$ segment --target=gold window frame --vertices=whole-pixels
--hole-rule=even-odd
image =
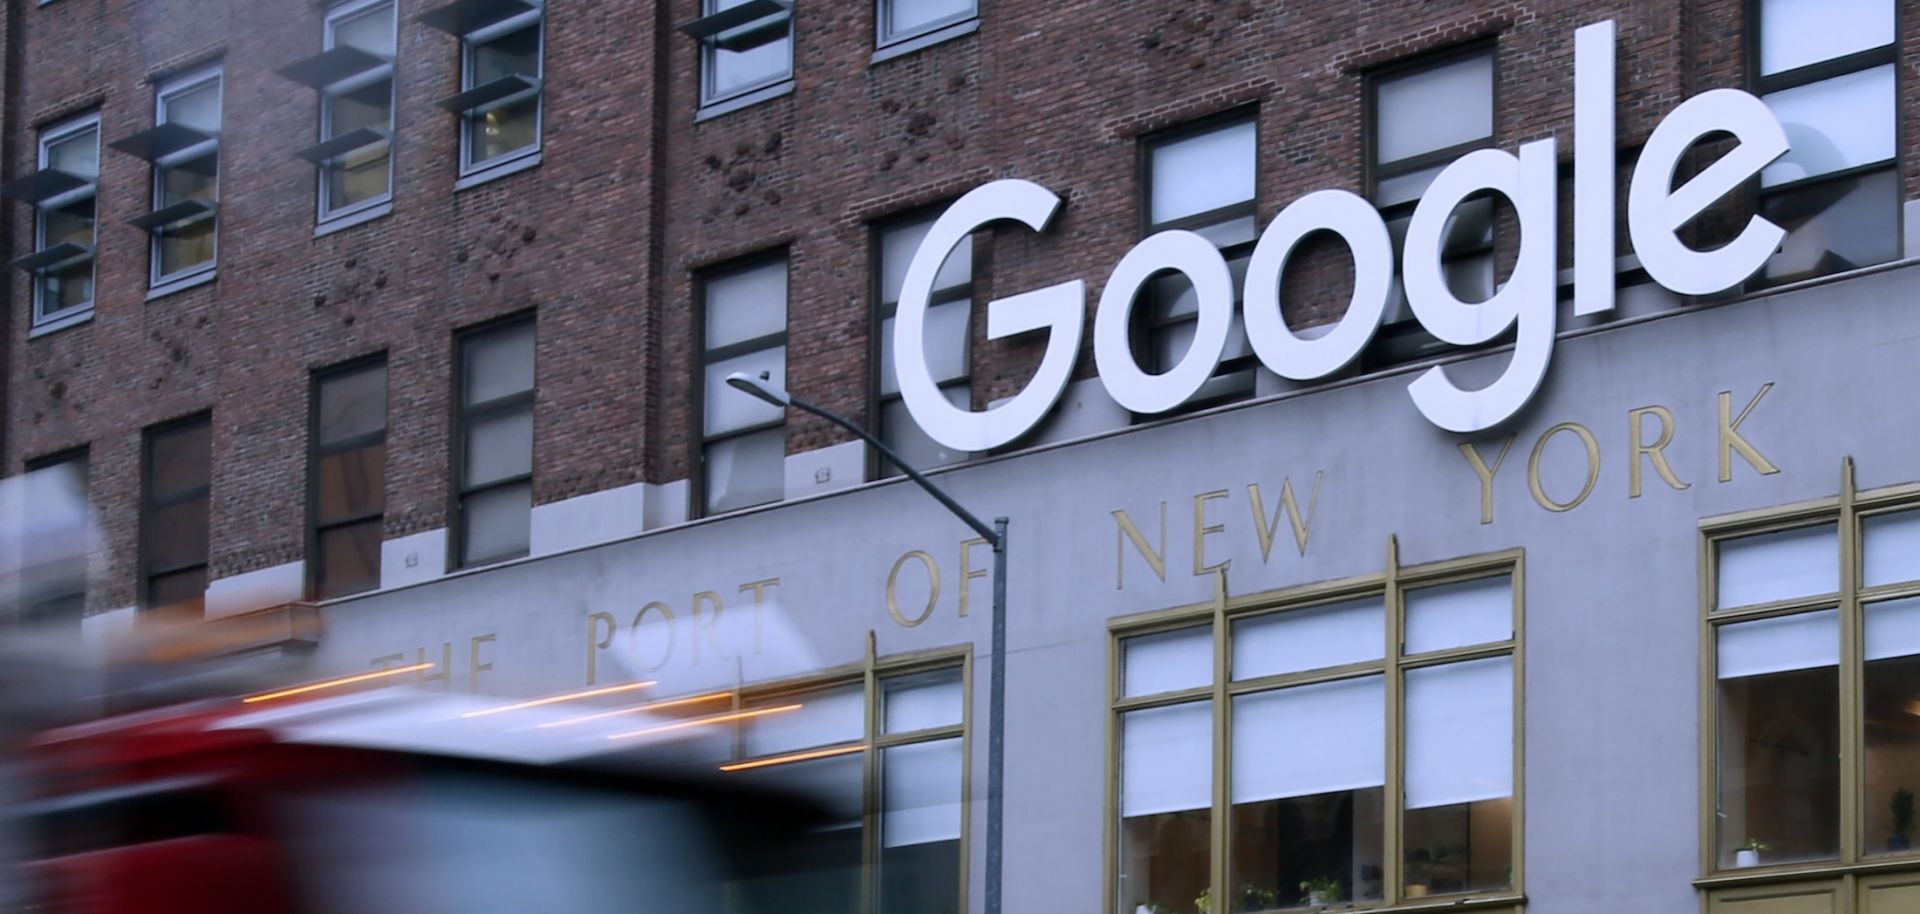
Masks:
[[[1116,912],[1118,881],[1121,717],[1128,711],[1210,700],[1213,722],[1209,865],[1210,897],[1224,900],[1230,882],[1231,780],[1231,700],[1236,696],[1375,674],[1386,676],[1382,898],[1378,901],[1338,903],[1341,910],[1460,910],[1520,912],[1526,904],[1524,889],[1524,732],[1525,554],[1521,548],[1409,566],[1400,565],[1397,537],[1389,536],[1381,572],[1239,596],[1229,597],[1224,573],[1217,573],[1214,598],[1208,601],[1109,620],[1105,799],[1104,803],[1102,911]],[[1404,849],[1400,847],[1405,804],[1403,742],[1405,673],[1410,670],[1495,657],[1512,658],[1512,878],[1506,891],[1402,897]],[[1376,596],[1385,601],[1385,639],[1383,659],[1233,682],[1230,668],[1232,623],[1236,620]],[[1406,591],[1500,576],[1509,576],[1513,608],[1511,639],[1407,655],[1402,654]],[[1128,638],[1202,626],[1210,627],[1213,653],[1212,685],[1133,697],[1123,696],[1123,642]]]

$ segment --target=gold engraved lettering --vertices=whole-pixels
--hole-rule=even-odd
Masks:
[[[1491,467],[1487,465],[1474,444],[1469,442],[1460,443],[1458,447],[1470,464],[1480,483],[1481,489],[1481,523],[1484,525],[1493,523],[1493,478],[1501,467],[1516,439],[1510,436],[1503,444]]]
[[[1589,496],[1595,487],[1600,470],[1601,457],[1597,442],[1591,431],[1579,423],[1565,422],[1548,429],[1537,441],[1529,458],[1528,481],[1534,500],[1544,508],[1554,512],[1565,512],[1577,507]],[[1554,435],[1564,431],[1574,433],[1584,445],[1587,461],[1586,478],[1579,492],[1571,501],[1563,503],[1555,501],[1546,494],[1541,483],[1539,472],[1540,459],[1546,445]]]
[[[649,612],[657,610],[662,618],[666,633],[666,642],[658,661],[640,672],[651,673],[664,668],[670,660],[676,647],[677,637],[677,630],[674,613],[665,602],[655,601],[644,604],[636,614],[629,627],[629,637],[634,641],[637,652],[640,639],[640,629]]]
[[[1675,422],[1672,412],[1664,406],[1654,405],[1634,409],[1629,412],[1630,471],[1629,480],[1629,498],[1639,498],[1642,493],[1642,456],[1647,457],[1662,480],[1674,490],[1684,491],[1691,485],[1680,480],[1671,467],[1663,450],[1671,441],[1675,433]],[[1650,444],[1642,444],[1643,417],[1651,415],[1660,421],[1660,432],[1656,441]]]
[[[497,635],[490,633],[473,637],[470,642],[469,692],[477,693],[479,677],[482,672],[489,672],[493,670],[493,666],[490,661],[482,662],[481,657],[481,644],[486,643],[492,643],[497,642]]]
[[[940,589],[940,578],[937,565],[929,553],[921,550],[912,550],[902,555],[893,565],[888,576],[885,593],[888,610],[893,619],[902,627],[915,627],[929,618],[937,603]],[[917,559],[926,569],[930,584],[926,606],[915,616],[909,619],[900,611],[896,591],[898,576],[901,569],[909,559]]]
[[[767,588],[779,586],[780,579],[776,577],[750,582],[742,585],[737,589],[742,593],[752,592],[753,596],[752,609],[753,631],[752,653],[757,656],[762,652],[763,616],[764,593]]]
[[[1773,386],[1773,381],[1762,386],[1736,418],[1730,418],[1732,391],[1723,391],[1718,394],[1718,430],[1719,480],[1723,484],[1732,481],[1732,458],[1735,451],[1751,466],[1762,475],[1772,475],[1780,472],[1779,468],[1762,455],[1738,430],[1741,423],[1745,421]]]
[[[1207,525],[1205,515],[1207,502],[1214,500],[1225,500],[1229,494],[1227,490],[1217,490],[1196,495],[1193,500],[1193,514],[1194,522],[1192,563],[1194,576],[1202,576],[1225,571],[1230,567],[1231,559],[1227,559],[1213,565],[1204,565],[1205,536],[1224,533],[1225,524]]]
[[[392,668],[393,666],[404,662],[404,653],[394,653],[373,658],[369,665],[383,671]]]
[[[1283,480],[1279,506],[1270,521],[1265,509],[1260,484],[1252,484],[1247,487],[1263,564],[1268,561],[1276,530],[1279,526],[1280,514],[1284,512],[1290,524],[1300,556],[1304,557],[1307,549],[1311,524],[1317,509],[1317,501],[1325,471],[1317,471],[1306,514],[1302,516],[1288,478]]]
[[[1159,551],[1155,551],[1125,510],[1116,510],[1111,513],[1117,523],[1116,544],[1116,590],[1123,589],[1124,550],[1126,541],[1131,541],[1161,581],[1166,581],[1166,570],[1164,556],[1166,549],[1166,502],[1162,501],[1159,506],[1160,520]]]
[[[707,591],[694,594],[690,614],[694,631],[692,641],[692,664],[699,664],[701,657],[701,647],[703,643],[713,651],[715,658],[723,660],[729,659],[714,639],[715,633],[723,608],[720,597],[715,592]],[[711,606],[712,612],[702,622],[701,604],[704,600]]]
[[[444,642],[439,662],[430,668],[423,669],[417,674],[419,683],[440,682],[444,688],[450,684],[451,642]],[[427,663],[427,649],[423,647],[417,649],[417,663]]]
[[[597,672],[597,653],[610,645],[614,637],[616,623],[612,614],[605,612],[593,612],[587,616],[587,647],[586,684],[595,685]],[[604,638],[596,638],[596,627],[603,621],[606,627],[606,634]]]
[[[988,545],[985,538],[974,538],[962,542],[960,546],[960,567],[962,576],[959,593],[959,616],[963,618],[968,615],[970,596],[970,580],[986,577],[990,571],[986,569],[973,569],[970,563],[970,555],[972,547]]]

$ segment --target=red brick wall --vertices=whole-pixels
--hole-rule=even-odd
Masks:
[[[308,372],[377,349],[390,352],[389,537],[446,524],[451,335],[454,328],[529,308],[539,308],[536,500],[542,503],[626,483],[689,476],[695,275],[701,268],[780,246],[790,251],[789,382],[795,392],[856,418],[869,418],[870,223],[1006,175],[1038,180],[1068,200],[1047,236],[999,230],[977,251],[978,300],[1085,277],[1091,310],[1110,267],[1139,236],[1138,145],[1144,133],[1240,105],[1259,109],[1261,221],[1302,193],[1329,186],[1364,191],[1363,72],[1474,37],[1498,36],[1498,145],[1555,135],[1571,157],[1572,41],[1576,27],[1612,16],[1620,22],[1620,146],[1633,149],[1680,99],[1714,86],[1744,86],[1741,2],[1564,2],[1282,3],[1271,0],[1083,0],[1042,4],[981,0],[978,33],[875,64],[871,2],[799,3],[793,93],[697,124],[698,48],[670,27],[698,15],[698,0],[552,0],[548,14],[544,165],[458,193],[455,119],[432,104],[457,89],[458,42],[413,21],[438,1],[401,0],[396,194],[392,216],[315,239],[313,170],[291,154],[315,139],[316,96],[272,71],[320,49],[322,7],[294,0],[13,0],[9,35],[23,62],[9,95],[7,178],[31,170],[36,124],[98,104],[106,142],[151,126],[152,78],[219,56],[227,67],[218,282],[146,302],[146,238],[123,222],[148,208],[148,165],[118,152],[103,151],[97,313],[89,325],[27,340],[30,289],[13,276],[4,443],[7,462],[90,443],[94,492],[116,560],[96,573],[95,608],[133,602],[141,427],[211,406],[215,429],[213,576],[294,560],[303,551]],[[1040,340],[987,343],[976,314],[975,405],[1014,393],[1037,365]],[[1292,316],[1330,319],[1349,294],[1339,251],[1318,252],[1288,296]],[[788,449],[801,452],[846,439],[825,422],[794,416]],[[14,237],[30,228],[28,208],[7,203]],[[1919,156],[1907,155],[1907,191],[1920,190]],[[1920,28],[1920,2],[1902,3],[1908,30]],[[1920,95],[1913,66],[1905,67],[1906,98]]]

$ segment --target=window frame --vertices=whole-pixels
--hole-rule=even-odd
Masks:
[[[1398,219],[1409,218],[1425,196],[1425,191],[1411,200],[1383,207],[1377,203],[1380,182],[1449,163],[1471,152],[1499,147],[1501,102],[1503,94],[1502,65],[1498,35],[1481,36],[1368,69],[1362,75],[1362,195],[1388,225]],[[1381,133],[1379,89],[1382,83],[1439,69],[1482,54],[1490,58],[1490,133],[1483,139],[1471,140],[1386,163],[1375,161]],[[1415,320],[1388,321],[1405,300],[1400,261],[1402,250],[1396,245],[1392,288],[1400,300],[1389,300],[1379,331],[1360,357],[1361,368],[1370,371],[1428,357],[1446,349]],[[1493,221],[1488,244],[1468,252],[1456,252],[1455,257],[1492,256],[1493,285],[1498,288],[1500,235],[1497,216]],[[1385,350],[1403,350],[1383,357]]]
[[[881,859],[880,823],[885,809],[880,774],[880,760],[885,749],[957,738],[961,741],[960,827],[957,911],[968,912],[972,816],[974,652],[970,645],[931,649],[887,657],[878,657],[870,640],[864,661],[798,677],[755,684],[734,689],[729,714],[785,697],[862,684],[865,727],[861,739],[822,744],[767,756],[743,756],[744,721],[733,724],[729,766],[773,760],[825,750],[847,755],[858,753],[862,759],[862,819],[861,906],[853,914],[898,914],[880,911]],[[961,723],[900,733],[886,733],[883,702],[887,683],[921,674],[958,671],[961,697]],[[722,766],[723,777],[735,773]]]
[[[1250,257],[1259,240],[1259,205],[1263,185],[1260,166],[1261,111],[1258,105],[1239,105],[1142,136],[1136,144],[1136,183],[1139,189],[1139,239],[1144,239],[1161,231],[1178,230],[1198,231],[1247,217],[1254,221],[1253,238],[1219,249],[1223,260],[1229,264],[1242,257]],[[1249,122],[1254,130],[1253,195],[1244,202],[1157,223],[1152,213],[1154,154],[1159,148],[1217,131],[1233,128]],[[1205,383],[1246,371],[1252,383],[1246,392],[1231,391],[1205,396],[1205,384],[1195,397],[1170,410],[1148,416],[1134,416],[1135,421],[1148,421],[1257,397],[1257,377],[1260,363],[1256,352],[1241,357],[1223,357]],[[1130,347],[1137,361],[1141,355],[1154,356],[1154,336],[1170,327],[1194,321],[1191,317],[1163,320],[1154,318],[1154,279],[1149,279],[1138,292],[1129,325]],[[1244,287],[1235,287],[1232,321],[1244,326]],[[1160,366],[1155,358],[1150,369],[1153,373],[1165,372],[1173,366]]]
[[[544,0],[534,0],[536,7],[460,36],[460,84],[462,93],[477,87],[473,77],[476,47],[526,29],[535,30],[537,41],[534,78],[538,85],[457,113],[459,121],[459,176],[464,179],[502,173],[525,160],[541,156],[544,143],[544,94],[546,29]],[[494,109],[522,101],[530,97],[535,100],[533,141],[527,146],[486,159],[475,160],[471,134],[476,118]]]
[[[382,403],[383,420],[381,429],[323,446],[320,440],[322,388],[330,381],[378,367],[384,372],[390,370],[388,352],[381,351],[318,369],[310,374],[308,414],[305,568],[305,592],[314,600],[335,599],[378,590],[382,586],[377,580],[373,587],[362,590],[345,592],[326,597],[320,597],[321,573],[324,565],[319,545],[323,534],[335,528],[350,526],[386,517],[384,493],[381,510],[323,524],[319,520],[319,469],[323,458],[379,444],[386,445],[391,419],[391,378],[389,373],[387,387],[388,399]]]
[[[32,309],[30,323],[32,330],[49,330],[79,322],[91,316],[97,301],[99,220],[98,202],[99,174],[96,166],[96,175],[86,186],[49,197],[34,204],[33,229],[34,251],[46,250],[46,212],[86,200],[94,200],[93,233],[93,249],[86,253],[32,272]],[[43,283],[45,271],[86,260],[93,275],[89,285],[92,293],[86,302],[51,312],[44,311],[45,291]],[[47,169],[49,147],[91,130],[94,135],[97,163],[103,154],[101,113],[97,109],[49,124],[38,131],[36,170]]]
[[[531,534],[527,550],[463,561],[469,525],[465,505],[469,496],[525,483],[529,489],[529,524],[531,528],[532,490],[535,474],[539,440],[537,397],[539,388],[538,325],[536,312],[522,312],[457,330],[454,335],[453,376],[449,446],[449,511],[447,568],[451,571],[488,567],[532,555]],[[533,383],[529,388],[476,404],[464,403],[469,366],[467,347],[472,339],[515,328],[524,323],[531,329]],[[463,483],[467,468],[466,432],[473,422],[506,414],[522,408],[528,410],[533,428],[529,444],[529,471],[470,487]]]
[[[1742,55],[1748,91],[1764,103],[1767,95],[1865,71],[1884,65],[1893,65],[1895,76],[1893,107],[1893,156],[1889,159],[1796,179],[1767,188],[1757,173],[1746,185],[1747,211],[1760,216],[1767,199],[1827,183],[1861,178],[1881,172],[1893,172],[1896,192],[1890,204],[1894,211],[1893,256],[1887,261],[1858,265],[1856,269],[1899,260],[1905,256],[1905,226],[1903,181],[1904,145],[1907,135],[1901,93],[1904,77],[1903,30],[1907,18],[1900,3],[1889,1],[1893,9],[1893,38],[1886,44],[1769,75],[1762,75],[1761,58],[1765,24],[1762,12],[1765,0],[1742,0],[1742,16],[1745,24]],[[1748,282],[1749,289],[1761,290],[1837,274],[1825,272],[1768,282],[1764,266]]]
[[[211,495],[214,461],[212,411],[203,410],[191,414],[148,426],[142,430],[140,507],[138,534],[138,608],[142,612],[165,608],[152,602],[152,583],[155,578],[200,568],[206,574],[205,583],[210,586],[211,544],[213,526],[211,522]],[[157,501],[154,494],[155,438],[205,424],[208,436],[208,484],[172,495],[165,501]],[[150,535],[151,518],[158,510],[205,499],[208,516],[208,535],[201,561],[156,570],[152,563]],[[201,604],[204,610],[204,586]]]
[[[395,158],[397,150],[397,67],[400,45],[398,10],[399,0],[349,0],[326,9],[323,23],[323,52],[336,49],[336,26],[339,22],[386,4],[395,47],[393,58],[383,65],[318,89],[320,141],[333,139],[333,105],[338,98],[385,79],[389,88],[385,191],[367,199],[336,208],[330,206],[328,171],[332,167],[324,162],[316,168],[317,188],[316,225],[323,228],[341,224],[353,217],[392,203],[395,189]]]
[[[785,12],[786,32],[784,40],[788,43],[787,66],[784,73],[722,91],[715,89],[714,82],[718,35],[697,39],[699,58],[698,110],[703,113],[722,113],[770,97],[792,83],[794,78],[797,37],[797,4]],[[700,15],[702,19],[715,15],[723,10],[716,0],[700,0]],[[750,21],[737,28],[751,27]]]
[[[953,38],[959,35],[958,27],[979,21],[979,0],[969,0],[971,8],[963,13],[950,15],[907,31],[894,31],[891,27],[893,7],[898,0],[875,0],[875,51],[881,52],[949,30],[954,30]]]
[[[790,251],[785,247],[705,267],[697,273],[693,284],[694,300],[691,310],[694,359],[691,388],[690,432],[689,519],[724,515],[785,501],[783,476],[781,497],[755,505],[723,511],[707,510],[708,482],[707,452],[713,444],[788,426],[785,409],[780,411],[780,418],[711,436],[705,432],[706,372],[710,364],[751,353],[790,345],[792,279]],[[706,328],[709,311],[709,287],[713,278],[747,272],[776,262],[781,263],[786,284],[787,306],[780,330],[708,350]]]
[[[1515,914],[1526,907],[1525,880],[1525,550],[1521,548],[1409,566],[1400,565],[1397,538],[1389,538],[1383,571],[1235,597],[1226,596],[1224,576],[1218,578],[1211,601],[1109,619],[1107,688],[1105,841],[1102,911],[1114,912],[1120,900],[1122,721],[1129,712],[1207,701],[1213,721],[1209,861],[1211,890],[1225,890],[1231,880],[1231,781],[1232,701],[1242,695],[1384,675],[1385,696],[1381,898],[1376,901],[1337,903],[1346,907],[1373,910],[1451,906],[1471,898],[1475,907]],[[1407,672],[1500,657],[1511,660],[1512,689],[1511,880],[1506,890],[1404,896],[1406,677]],[[1382,659],[1235,681],[1231,678],[1232,630],[1237,621],[1329,606],[1352,599],[1383,600],[1385,640]],[[1414,590],[1507,576],[1513,605],[1511,638],[1409,654],[1403,652],[1407,593]],[[1210,684],[1144,695],[1125,695],[1125,642],[1135,637],[1209,627],[1213,665]]]
[[[886,235],[901,228],[937,219],[952,201],[946,201],[916,208],[871,222],[868,226],[870,275],[869,282],[870,319],[868,405],[869,427],[877,439],[887,441],[884,414],[885,407],[902,399],[901,393],[885,394],[882,389],[884,343],[882,337],[884,322],[897,316],[898,301],[886,299],[884,245]],[[968,235],[972,267],[965,283],[933,294],[929,299],[929,308],[966,300],[969,304],[966,338],[966,372],[962,378],[935,384],[941,392],[964,385],[971,403],[973,388],[973,336],[976,316],[981,305],[976,294],[981,232]],[[867,481],[891,478],[890,465],[869,447],[866,462]],[[930,467],[914,467],[919,470],[958,465],[974,458],[973,452],[951,462]]]
[[[1920,483],[1906,483],[1873,490],[1857,490],[1852,459],[1844,458],[1840,494],[1823,499],[1703,519],[1698,523],[1699,613],[1699,875],[1692,884],[1707,893],[1709,903],[1755,885],[1788,882],[1810,887],[1832,881],[1834,890],[1848,893],[1870,889],[1865,877],[1879,873],[1920,871],[1920,850],[1867,852],[1861,820],[1866,808],[1864,706],[1866,606],[1920,595],[1920,579],[1870,586],[1863,585],[1863,523],[1876,516],[1920,509]],[[1839,741],[1838,854],[1834,858],[1761,863],[1750,867],[1722,867],[1719,862],[1718,797],[1721,761],[1718,746],[1719,706],[1717,695],[1719,629],[1731,624],[1787,618],[1836,608],[1838,613],[1838,713]],[[1836,526],[1837,590],[1748,605],[1718,608],[1719,547],[1730,539],[1830,525]]]
[[[151,163],[151,201],[153,212],[164,207],[164,183],[166,172],[205,157],[214,157],[213,200],[216,208],[198,217],[192,217],[178,224],[183,225],[209,219],[215,224],[212,236],[213,254],[207,261],[170,273],[162,273],[161,249],[163,229],[177,226],[158,227],[149,233],[149,289],[164,291],[206,274],[216,274],[218,262],[218,214],[220,163],[219,137],[165,156]],[[210,83],[215,84],[222,124],[224,129],[224,62],[216,63],[171,77],[157,86],[154,95],[154,124],[158,126],[168,122],[166,108],[170,97],[193,91]]]

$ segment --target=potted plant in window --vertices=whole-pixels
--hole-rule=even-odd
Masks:
[[[1893,793],[1890,805],[1892,820],[1890,828],[1892,834],[1887,843],[1887,851],[1904,851],[1910,849],[1915,815],[1915,794],[1910,788],[1901,787]]]
[[[1436,845],[1430,847],[1414,849],[1408,856],[1405,880],[1405,898],[1425,898],[1432,890],[1435,874],[1438,869],[1451,863],[1457,854],[1464,853],[1465,848]]]
[[[1761,852],[1768,849],[1768,846],[1751,837],[1735,851],[1735,866],[1745,868],[1759,865]]]
[[[1308,905],[1317,907],[1331,904],[1342,900],[1342,888],[1340,883],[1329,877],[1317,877],[1300,883],[1300,890]]]

